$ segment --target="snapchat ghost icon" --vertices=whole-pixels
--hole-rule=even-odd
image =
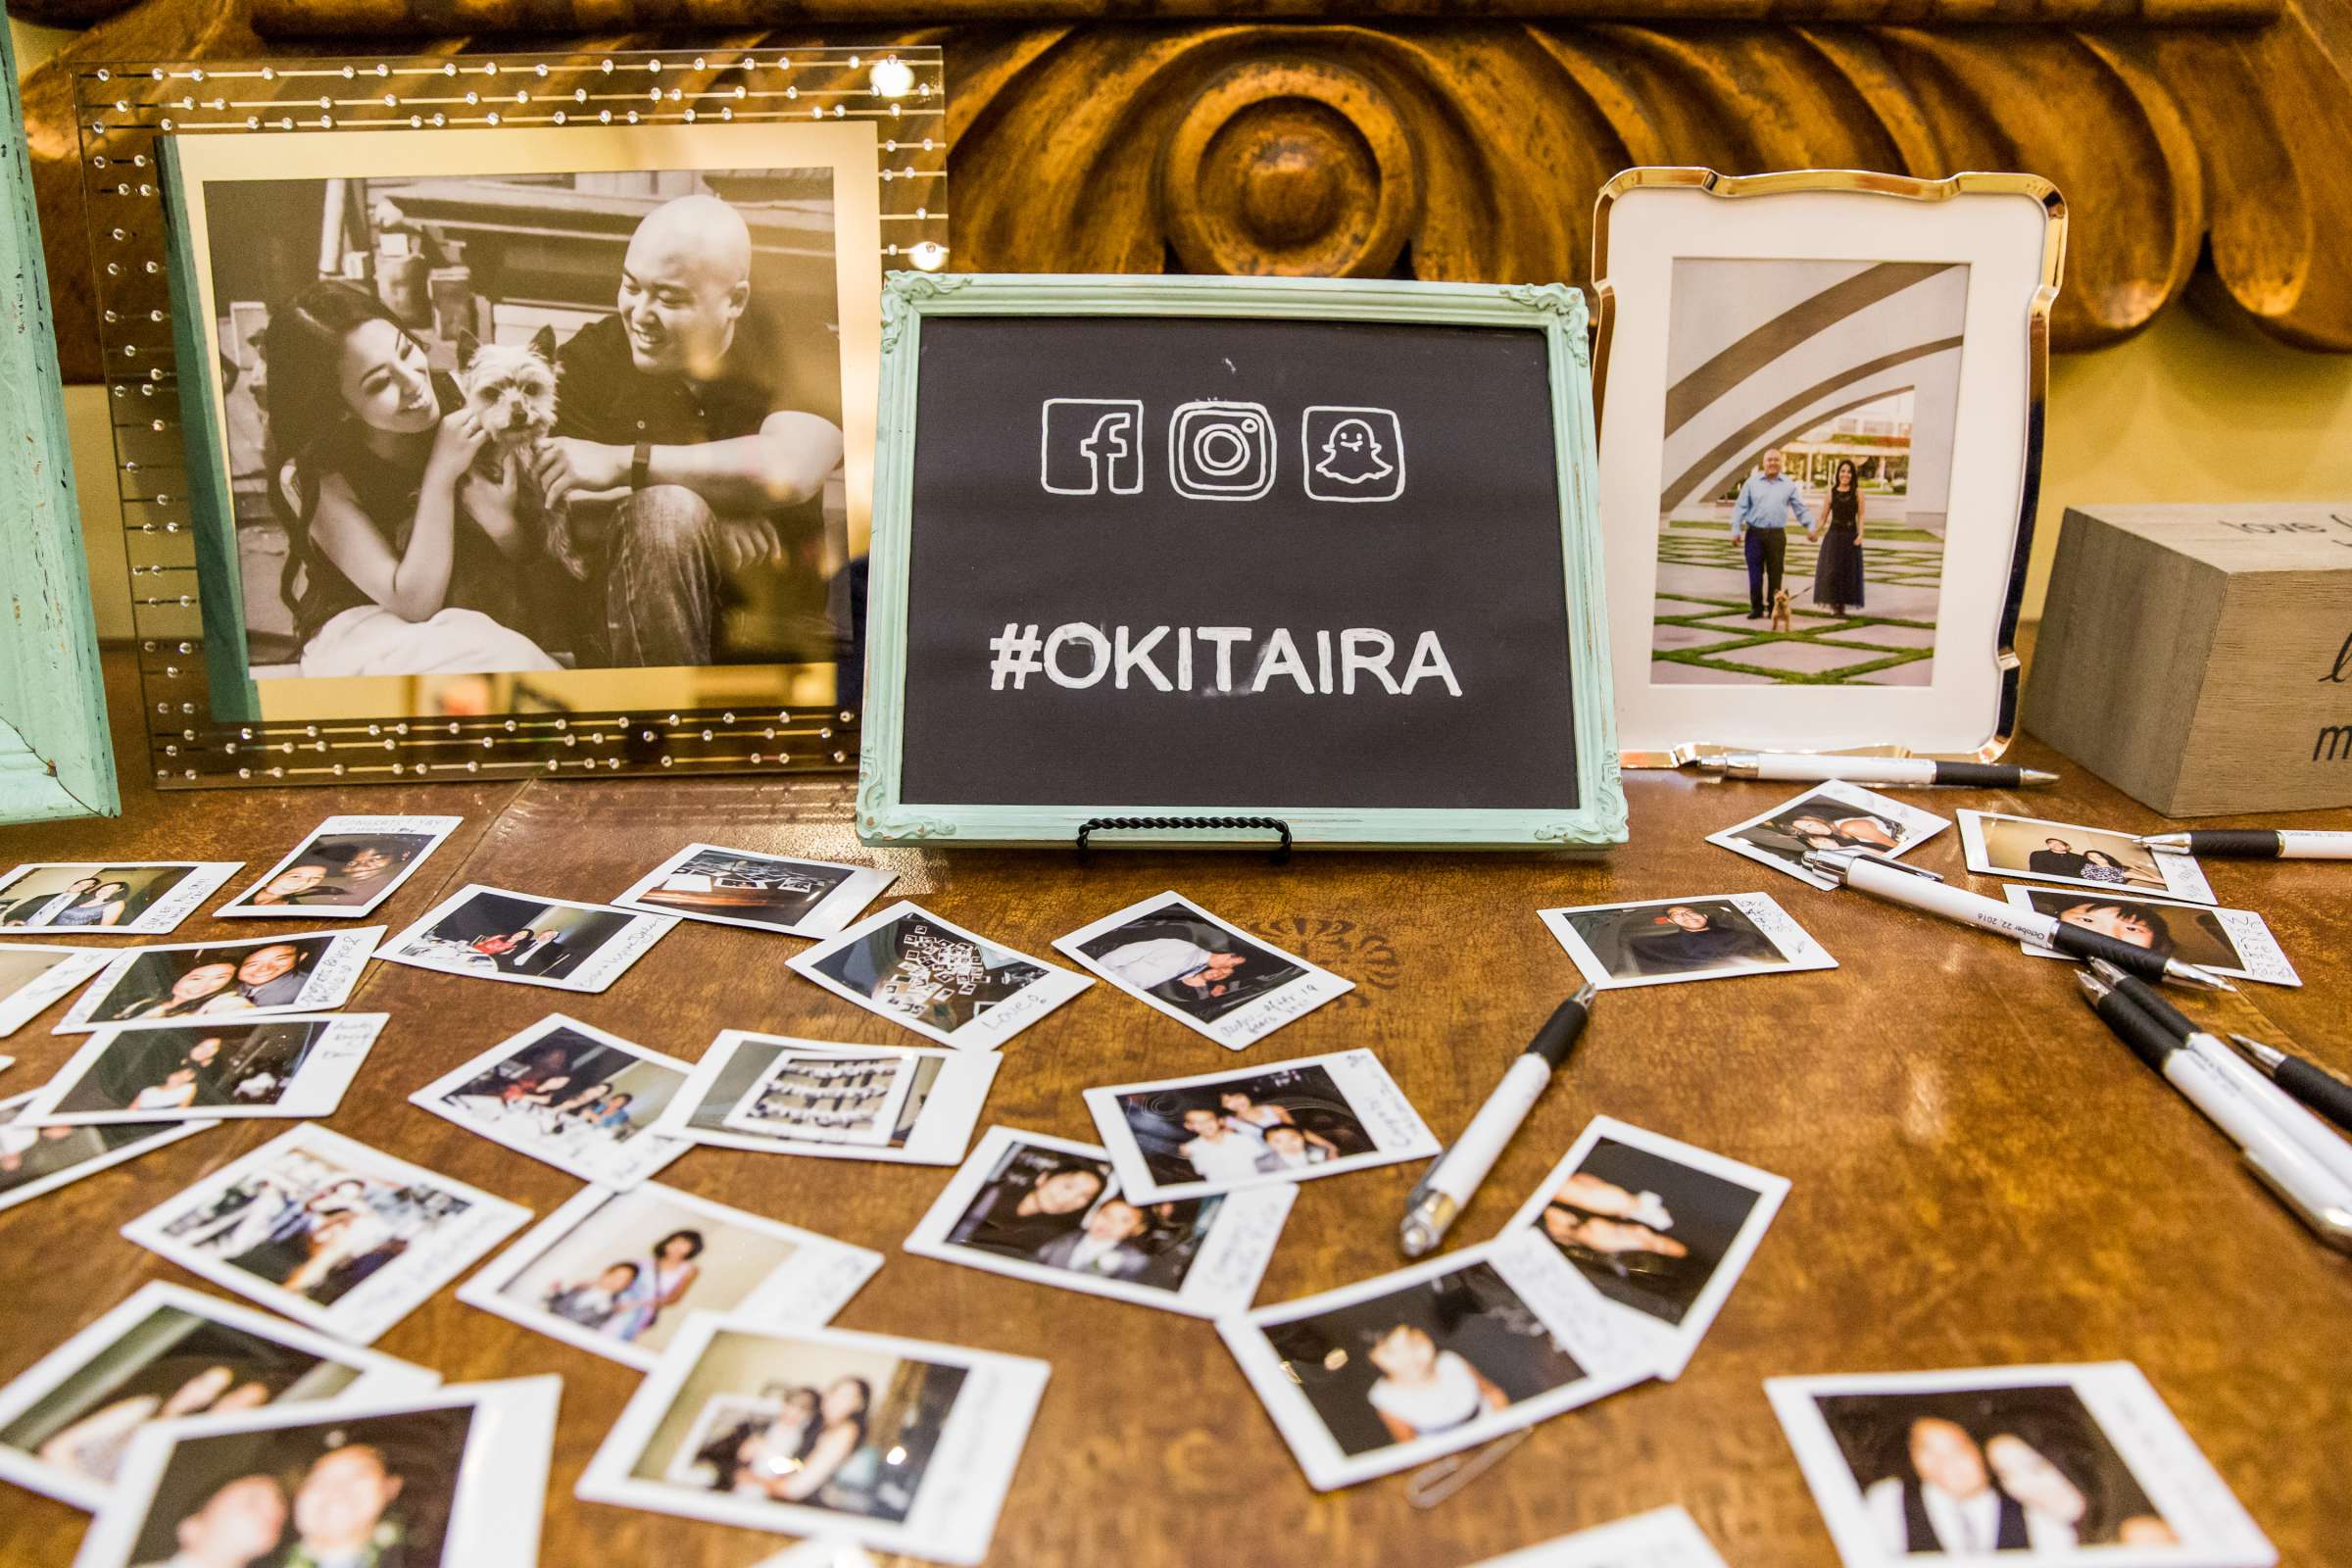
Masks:
[[[1401,436],[1396,414],[1385,409],[1317,407],[1308,409],[1302,428],[1308,496],[1317,500],[1341,502],[1375,502],[1395,500],[1403,492],[1404,473]]]

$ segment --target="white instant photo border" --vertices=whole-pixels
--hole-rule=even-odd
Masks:
[[[988,1093],[1003,1059],[1001,1054],[937,1047],[861,1046],[724,1029],[706,1050],[651,1132],[703,1144],[751,1152],[951,1166],[962,1160]],[[920,1092],[920,1103],[903,1144],[855,1144],[730,1131],[724,1122],[744,1093],[734,1085],[765,1077],[776,1056],[787,1054],[841,1058],[887,1056],[906,1058],[918,1075],[923,1063],[937,1063],[936,1076]]]
[[[1713,894],[1539,909],[1538,914],[1583,975],[1601,991],[1838,968],[1839,963],[1767,893]],[[1730,904],[1780,953],[1782,961],[1736,968],[1730,967],[1614,976],[1566,917],[1576,914],[1652,908],[1664,910],[1680,905]]]
[[[606,991],[662,937],[679,923],[677,917],[617,908],[611,906],[529,893],[479,883],[466,883],[404,930],[383,941],[374,957],[438,973],[584,993]],[[562,978],[498,968],[494,957],[488,970],[470,961],[460,946],[429,936],[434,926],[482,895],[511,899],[552,909],[612,913],[626,917],[628,923],[585,954],[577,971]],[[415,944],[440,941],[442,948],[408,951]],[[562,946],[561,935],[543,940]]]
[[[1669,766],[1695,752],[1735,747],[1807,752],[1866,747],[1995,758],[2015,728],[2019,664],[2012,648],[2038,492],[2048,317],[2062,271],[2067,211],[2054,185],[2033,174],[1964,172],[1937,181],[1845,171],[1800,171],[1733,177],[1700,168],[1645,168],[1621,172],[1602,188],[1595,212],[1593,275],[1600,302],[1596,371],[1601,497],[1619,738],[1627,766]],[[1933,685],[1919,687],[1655,683],[1652,673],[1673,265],[1684,258],[1964,264],[1969,268],[1946,514],[1968,532],[1943,555]],[[1774,443],[1782,423],[1804,430],[1836,411],[1838,397],[1829,392],[1752,436],[1757,447]]]
[[[1053,942],[1054,948],[1121,992],[1232,1050],[1244,1050],[1282,1027],[1354,988],[1354,983],[1218,916],[1195,901],[1171,890],[1137,902]],[[1296,966],[1303,972],[1279,987],[1206,1022],[1125,978],[1083,951],[1082,944],[1163,909],[1172,904],[1243,943]]]
[[[965,1050],[995,1050],[1094,984],[1093,978],[982,936],[907,900],[900,900],[788,959],[786,966],[831,993],[939,1044]],[[965,940],[1042,968],[1045,974],[950,1031],[886,1005],[826,973],[818,966],[904,919],[920,919]]]
[[[1198,1200],[1218,1204],[1205,1237],[1179,1284],[1171,1289],[1005,1256],[950,1239],[953,1229],[967,1212],[1004,1155],[1019,1148],[1035,1149],[1110,1164],[1108,1152],[1093,1145],[993,1125],[904,1244],[906,1251],[1045,1285],[1213,1319],[1249,1309],[1298,1193],[1295,1184],[1262,1186]],[[1114,1181],[1089,1209],[1113,1199],[1139,1203]]]
[[[1729,1568],[1698,1526],[1681,1505],[1669,1505],[1484,1560],[1470,1568]]]
[[[894,1055],[816,1059],[844,1067],[863,1067],[867,1072],[888,1071],[879,1102],[859,1114],[860,1125],[827,1129],[815,1122],[804,1129],[799,1141],[843,1143],[866,1146],[886,1146],[891,1142],[912,1088],[915,1067],[906,1059]],[[726,1129],[754,1137],[786,1137],[792,1134],[781,1129],[790,1126],[755,1111],[788,1071],[787,1058],[780,1053],[741,1096],[722,1121]]]
[[[424,861],[465,822],[463,816],[332,815],[322,820],[286,856],[214,912],[216,918],[247,917],[319,919],[358,919],[373,911],[420,869]],[[321,837],[368,837],[419,836],[428,840],[398,871],[360,903],[345,905],[315,903],[265,906],[251,903],[252,897],[296,863]]]
[[[53,956],[51,965],[0,1000],[0,1038],[16,1033],[54,1003],[107,966],[117,955],[105,950],[37,944],[8,943],[0,946],[0,955],[11,953],[35,953]]]
[[[181,1138],[218,1126],[218,1120],[205,1119],[162,1124],[150,1122],[135,1124],[144,1135],[127,1137],[122,1143],[17,1187],[0,1187],[0,1211],[14,1207]],[[12,1132],[18,1116],[34,1096],[30,1091],[0,1100],[0,1150],[32,1147],[23,1131]],[[115,1135],[100,1129],[84,1129],[76,1136],[101,1142]]]
[[[72,925],[0,923],[0,935],[69,932],[78,937],[104,937],[168,934],[178,926],[247,862],[241,861],[119,861],[23,862],[0,878],[0,907],[28,900],[9,898],[9,890],[33,873],[45,870],[69,870],[105,880],[108,871],[137,871],[178,867],[189,872],[130,921],[116,925]]]
[[[616,1202],[653,1201],[699,1216],[706,1223],[753,1231],[794,1247],[793,1253],[758,1281],[725,1312],[728,1316],[779,1326],[821,1326],[829,1322],[884,1263],[881,1253],[655,1183],[647,1183],[627,1191],[592,1185],[571,1198],[458,1289],[457,1299],[576,1348],[649,1372],[658,1365],[662,1354],[588,1328],[542,1306],[526,1306],[504,1294],[516,1280]]]
[[[2136,906],[2210,918],[2219,925],[2235,957],[2229,963],[2196,962],[2206,972],[2289,987],[2300,987],[2303,983],[2262,915],[2256,911],[2200,905],[2132,890],[2100,890],[2009,883],[2002,888],[2008,903],[2036,913],[2056,915],[2058,907],[2112,902],[2127,907]],[[2019,944],[2025,954],[2075,962],[2075,958],[2029,941]],[[2048,908],[2035,902],[2036,896],[2057,906]]]
[[[1707,836],[1706,841],[1825,892],[1838,884],[1740,838],[1740,834],[1808,803],[1826,803],[1844,809],[1848,815],[1874,816],[1896,827],[1897,843],[1891,850],[1872,844],[1839,844],[1838,848],[1860,848],[1884,858],[1898,858],[1949,829],[1951,821],[1848,781],[1831,781],[1817,785],[1749,817]]]
[[[682,1093],[689,1068],[688,1063],[559,1012],[552,1013],[502,1041],[409,1096],[410,1102],[476,1135],[586,1181],[625,1190],[649,1179],[687,1152],[689,1144],[657,1133],[658,1115],[620,1142],[589,1148],[595,1158],[565,1148],[552,1137],[519,1135],[511,1127],[476,1117],[447,1102],[447,1096],[487,1072],[493,1065],[524,1054],[549,1035],[562,1031],[575,1034],[678,1076],[671,1102]]]
[[[696,841],[685,846],[612,900],[613,906],[674,916],[688,921],[737,927],[818,940],[837,934],[899,877],[897,870],[738,849]],[[777,867],[805,867],[849,873],[796,921],[787,923],[682,908],[645,902],[645,896],[684,863],[702,855],[732,856]]]
[[[2200,863],[2189,854],[2137,847],[2154,865],[2163,885],[2159,887],[2067,875],[2032,867],[1995,865],[1985,838],[1984,824],[1989,821],[2022,823],[2059,831],[2034,837],[2058,837],[2081,850],[2112,853],[2105,846],[2087,841],[2093,838],[2123,841],[2115,850],[2125,850],[2134,835],[2116,829],[2100,828],[2021,814],[1963,809],[1955,812],[1968,870],[1981,875],[2162,898],[2209,906],[2219,904]]]
[[[0,1430],[6,1429],[67,1385],[128,1335],[165,1311],[175,1311],[336,1364],[357,1373],[353,1382],[325,1399],[271,1399],[268,1409],[330,1408],[339,1402],[438,1386],[441,1377],[435,1370],[349,1345],[263,1312],[166,1281],[151,1281],[43,1357],[0,1391]],[[36,1452],[0,1444],[0,1478],[91,1512],[111,1499],[116,1489],[41,1459]],[[111,1389],[92,1391],[91,1402],[75,1413],[75,1423],[105,1407]]]
[[[336,1009],[349,998],[385,928],[374,926],[335,931],[309,930],[222,941],[143,946],[121,951],[50,1032],[59,1035],[96,1030],[122,1020],[93,1020],[140,959],[151,954],[214,952],[224,961],[232,956],[246,956],[270,946],[313,939],[326,942],[322,955],[310,968],[298,994],[285,1004],[208,1014],[182,1015],[250,1019]]]
[[[107,1026],[89,1035],[66,1063],[35,1094],[18,1119],[25,1125],[107,1125],[191,1119],[320,1118],[333,1113],[390,1016],[384,1012],[270,1014],[246,1023],[239,1014],[213,1019],[175,1019]],[[288,1025],[322,1026],[283,1094],[269,1103],[191,1104],[185,1107],[61,1111],[57,1107],[71,1097],[113,1051],[135,1050],[142,1041],[170,1031],[189,1035],[191,1047],[208,1033]]]

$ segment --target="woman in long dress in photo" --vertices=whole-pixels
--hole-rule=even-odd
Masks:
[[[1825,504],[1826,523],[1819,550],[1813,599],[1833,615],[1864,608],[1865,598],[1862,546],[1865,533],[1857,466],[1850,459],[1839,459]]]
[[[304,677],[554,669],[561,666],[521,627],[531,585],[559,569],[546,552],[544,531],[522,520],[517,464],[505,466],[504,481],[486,480],[472,468],[488,438],[449,376],[430,369],[423,345],[366,288],[328,279],[313,285],[273,312],[265,337],[271,504],[288,537],[280,593],[294,612]]]

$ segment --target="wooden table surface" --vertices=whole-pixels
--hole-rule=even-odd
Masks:
[[[1375,1051],[1441,1137],[1452,1136],[1576,974],[1533,911],[1544,906],[1768,890],[1841,961],[1838,970],[1638,990],[1602,998],[1587,1040],[1454,1234],[1456,1247],[1488,1239],[1594,1113],[1607,1113],[1788,1176],[1789,1198],[1687,1374],[1548,1421],[1494,1473],[1431,1512],[1408,1506],[1401,1478],[1313,1494],[1208,1323],[906,1255],[898,1250],[949,1171],[695,1149],[662,1182],[883,1251],[888,1259],[838,1325],[1043,1357],[1054,1368],[993,1543],[993,1564],[1460,1564],[1669,1502],[1683,1503],[1739,1568],[1833,1563],[1836,1556],[1761,1387],[1773,1375],[2125,1359],[2136,1362],[2292,1566],[2352,1562],[2341,1443],[2352,1427],[2352,1260],[2327,1252],[2238,1166],[2228,1142],[2134,1060],[2079,1003],[2070,967],[1854,893],[1820,893],[1701,841],[1799,789],[1631,774],[1633,843],[1599,861],[1528,855],[1314,855],[1278,868],[1250,854],[883,852],[900,895],[1024,951],[1167,887],[1356,981],[1358,989],[1239,1056],[1102,984],[1014,1039],[982,1121],[1092,1141],[1081,1088],[1363,1046]],[[684,841],[858,860],[840,782],[581,781],[156,794],[140,778],[133,693],[114,698],[126,779],[122,819],[0,829],[0,866],[25,859],[243,858],[258,872],[330,811],[464,813],[465,826],[378,914],[396,929],[469,879],[584,901],[612,897]],[[405,1103],[411,1091],[556,1008],[688,1059],[725,1026],[900,1045],[912,1037],[786,971],[794,939],[686,922],[603,995],[575,996],[374,963],[350,1004],[393,1016],[330,1127],[546,1213],[578,1189],[574,1179]],[[457,1381],[560,1371],[564,1381],[541,1560],[561,1568],[734,1568],[783,1548],[785,1539],[573,1500],[576,1476],[636,1384],[634,1372],[458,1303],[446,1289],[377,1342]],[[149,1279],[192,1280],[118,1236],[120,1225],[285,1127],[230,1122],[0,1214],[0,1376],[12,1376]],[[2352,870],[2318,862],[2210,866],[2222,903],[2265,912],[2307,986],[2256,986],[2191,1010],[2352,1070],[2352,945],[2341,939]],[[1257,1299],[1276,1303],[1397,1267],[1394,1228],[1416,1166],[1305,1183]],[[1905,798],[2147,831],[2154,815],[2071,766],[2061,786],[2025,795],[1915,792]],[[66,1505],[0,1487],[0,1563],[66,1564],[84,1521]],[[36,1087],[75,1042],[46,1034],[63,1004],[0,1046],[20,1058],[0,1092]],[[304,928],[195,916],[166,942]],[[1954,830],[1913,856],[1968,885]],[[2291,825],[2352,827],[2343,811],[2294,817]],[[2066,767],[2029,741],[2018,760]]]

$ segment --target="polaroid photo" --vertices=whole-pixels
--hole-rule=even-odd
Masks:
[[[1054,942],[1055,949],[1119,989],[1230,1049],[1240,1050],[1353,988],[1353,983],[1256,938],[1170,891],[1139,902]]]
[[[1368,1051],[1357,1050],[1217,1073],[1088,1089],[1083,1093],[1125,1194],[1139,1201],[1152,1202],[1200,1197],[1268,1183],[1299,1181],[1436,1155],[1442,1147],[1383,1066]]]
[[[168,1282],[150,1282],[0,1390],[0,1477],[92,1512],[109,1501],[125,1452],[135,1438],[152,1423],[200,1415],[365,1398],[435,1386],[437,1372],[372,1351],[356,1348],[266,1314]]]
[[[651,1130],[687,1080],[688,1064],[557,1012],[510,1037],[409,1097],[412,1103],[589,1182],[624,1189],[636,1186],[687,1152],[688,1144]]]
[[[705,1309],[775,1326],[825,1325],[884,1262],[879,1253],[650,1182],[626,1193],[595,1185],[579,1193],[458,1289],[458,1299],[577,1348],[651,1371],[690,1314]]]
[[[905,1250],[1021,1279],[1212,1319],[1246,1311],[1250,1304],[1296,1197],[1296,1186],[1283,1184],[1189,1200],[1143,1201],[1125,1197],[1105,1150],[1082,1143],[993,1126],[906,1241]]]
[[[870,1145],[888,1144],[896,1130],[914,1076],[914,1061],[892,1054],[847,1057],[779,1055],[723,1119],[727,1129],[759,1137],[790,1137],[800,1140]]]
[[[931,1048],[853,1046],[727,1029],[715,1038],[652,1130],[658,1135],[747,1151],[952,1166],[963,1158],[984,1101],[1003,1059],[997,1053]],[[892,1122],[882,1138],[846,1138],[841,1097],[862,1097],[861,1078],[879,1078],[891,1062],[891,1090],[897,1097]]]
[[[1968,870],[1976,873],[2120,892],[2131,891],[2210,906],[2218,903],[2199,863],[2188,854],[2153,850],[2136,844],[2133,835],[2036,818],[1962,809],[1957,812]]]
[[[268,1563],[295,1568],[331,1564],[365,1568],[503,1568],[535,1561],[562,1379],[548,1376],[343,1400],[324,1408],[269,1408],[158,1423],[139,1434],[125,1456],[116,1497],[94,1520],[73,1568]]]
[[[96,1031],[34,1096],[18,1118],[24,1126],[101,1125],[194,1118],[321,1117],[332,1114],[389,1016],[383,1013],[290,1015],[262,1019],[115,1025]]]
[[[122,1236],[198,1275],[282,1314],[353,1344],[368,1345],[529,1219],[529,1210],[306,1121],[248,1153],[122,1227]]]
[[[423,865],[424,859],[464,822],[459,816],[336,815],[324,819],[299,846],[245,891],[214,911],[217,917],[361,918],[374,909]]]
[[[106,966],[118,955],[88,948],[12,943],[0,945],[0,1038],[16,1032],[60,999]]]
[[[51,1032],[57,1034],[91,1031],[115,1023],[328,1011],[347,1001],[385,927],[377,926],[345,931],[294,933],[235,941],[132,948],[117,955]]]
[[[835,936],[897,878],[897,872],[872,867],[768,855],[696,842],[687,846],[612,902],[614,906],[697,921],[753,928],[811,939]]]
[[[468,884],[381,947],[375,957],[446,973],[580,992],[601,992],[609,987],[648,949],[678,922],[675,916],[661,916]]]
[[[0,1210],[4,1210],[176,1140],[219,1125],[215,1120],[153,1122],[99,1127],[26,1126],[18,1120],[37,1090],[0,1100]]]
[[[35,862],[21,864],[0,877],[0,933],[73,930],[88,936],[154,935],[172,931],[246,863],[240,862]]]
[[[1729,1568],[1700,1528],[1682,1506],[1673,1504],[1485,1560],[1471,1568]]]
[[[582,1499],[751,1528],[821,1537],[956,1564],[978,1564],[985,1554],[1051,1368],[1043,1361],[905,1339],[825,1329],[789,1329],[698,1312],[639,1388],[590,1461],[575,1493]]]
[[[1641,1382],[1653,1374],[1638,1344],[1624,1337],[1605,1301],[1537,1235],[1521,1230],[1419,1265],[1317,1296],[1219,1320],[1218,1329],[1314,1489],[1328,1492],[1469,1448]]]
[[[992,943],[906,901],[901,901],[786,960],[789,967],[835,994],[893,1020],[940,1044],[974,1050],[994,1050],[1094,983],[1090,978]]]
[[[1930,1555],[1946,1564],[2079,1562],[2129,1568],[2267,1568],[2278,1560],[2275,1549],[2134,1364],[2108,1362],[1904,1373],[1774,1378],[1765,1386],[1845,1568],[1888,1568]]]
[[[1583,975],[1599,989],[1610,990],[1838,967],[1838,963],[1768,894],[1752,893],[1542,909],[1539,914]]]
[[[2132,895],[2004,884],[2003,893],[2012,905],[2089,929],[2219,974],[2297,988],[2303,983],[2261,914],[2254,911],[2214,907]],[[2054,950],[2030,942],[2020,944],[2028,955],[2076,961]]]
[[[1835,881],[1803,867],[1803,856],[1814,851],[1858,850],[1887,858],[1897,858],[1948,828],[1951,821],[1843,780],[1821,784],[1790,801],[1708,837],[1707,841],[1825,891],[1836,887]]]
[[[1740,1277],[1789,1188],[1788,1180],[1606,1116],[1595,1117],[1506,1227],[1535,1229],[1607,1299],[1624,1312],[1626,1333],[1644,1342],[1662,1380],[1679,1378]]]

